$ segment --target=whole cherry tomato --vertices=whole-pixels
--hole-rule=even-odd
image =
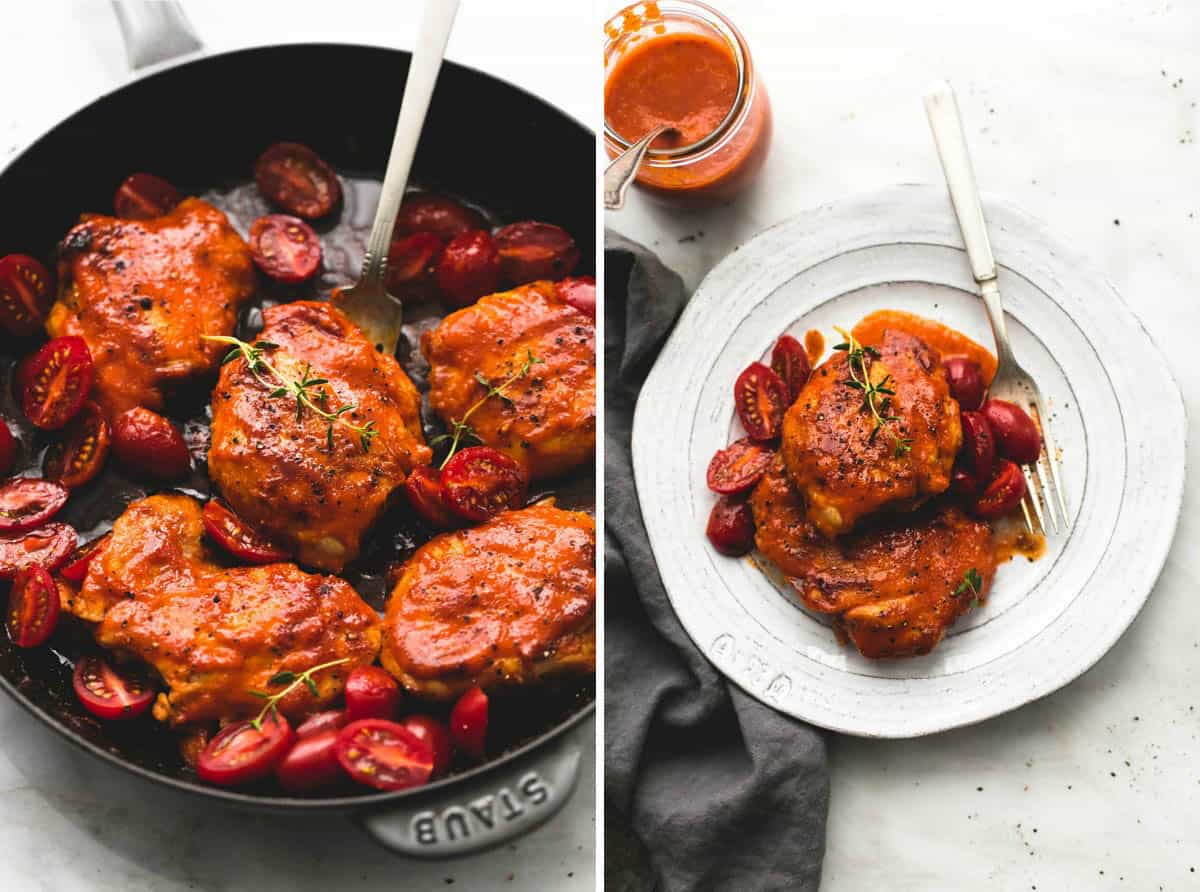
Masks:
[[[339,730],[346,724],[348,719],[344,710],[327,710],[309,715],[296,729],[296,736],[304,737],[330,730]]]
[[[15,336],[28,336],[39,330],[53,303],[50,274],[42,263],[29,255],[11,254],[0,258],[0,328]]]
[[[37,427],[53,430],[61,428],[74,417],[86,400],[94,379],[94,366],[90,351],[82,337],[67,336],[52,339],[35,354],[29,366],[21,370],[23,382],[22,407],[27,418]]]
[[[773,450],[746,437],[737,441],[714,455],[707,469],[707,484],[710,489],[721,494],[733,494],[750,489],[763,477],[775,454]]]
[[[344,778],[345,774],[337,757],[338,729],[328,729],[307,735],[298,735],[274,771],[282,787],[290,792],[307,792],[330,786]]]
[[[443,244],[468,231],[486,229],[487,223],[479,213],[452,199],[427,192],[410,192],[403,198],[393,233],[393,238],[422,232],[434,234]]]
[[[201,779],[223,786],[241,785],[272,773],[285,757],[296,737],[286,718],[275,711],[269,711],[257,725],[249,720],[228,724],[209,742],[197,760],[196,771]]]
[[[182,195],[173,185],[164,179],[149,173],[134,173],[125,179],[119,187],[114,197],[114,207],[116,216],[125,219],[152,219],[166,214],[182,201]]]
[[[126,411],[116,421],[112,434],[114,454],[126,469],[137,476],[161,480],[174,480],[186,476],[191,470],[191,460],[184,437],[168,419],[144,407],[136,407]]]
[[[557,291],[562,299],[592,320],[596,318],[596,286],[594,276],[577,276],[563,279],[556,283]]]
[[[779,436],[784,415],[788,406],[787,388],[784,382],[776,372],[759,362],[754,362],[743,371],[735,383],[735,406],[739,417],[749,437],[758,441],[767,441]]]
[[[250,230],[249,243],[254,261],[267,276],[277,281],[289,284],[299,283],[312,277],[320,267],[322,258],[321,243],[315,231],[305,222],[297,217],[283,214],[272,214],[256,219]]]
[[[943,358],[943,365],[946,371],[948,384],[951,396],[958,402],[961,409],[967,411],[976,411],[982,405],[986,389],[981,369],[977,363],[965,356],[952,356]]]
[[[506,509],[516,509],[524,506],[528,482],[524,468],[509,456],[485,445],[461,449],[448,461],[442,470],[442,480],[446,501],[457,514],[466,519],[479,522],[488,520]]]
[[[462,695],[452,708],[449,725],[451,740],[456,748],[477,760],[481,760],[485,754],[488,723],[489,701],[485,692],[480,687],[473,687]]]
[[[418,466],[407,476],[405,483],[405,491],[412,509],[426,522],[437,529],[449,529],[457,525],[457,519],[447,499],[440,471],[433,466]]]
[[[495,234],[495,242],[499,253],[503,278],[508,285],[513,286],[544,279],[559,279],[570,274],[580,260],[580,252],[573,239],[566,231],[556,225],[532,221],[525,221],[501,227]]]
[[[713,546],[721,553],[728,556],[742,556],[753,550],[755,529],[752,513],[748,504],[744,501],[723,496],[712,508],[706,529],[706,535]]]
[[[389,293],[401,298],[424,299],[434,296],[436,292],[436,268],[444,244],[438,236],[430,232],[416,232],[394,238],[389,248],[386,283]]]
[[[307,219],[315,219],[327,215],[341,199],[341,186],[334,170],[310,148],[299,143],[282,142],[270,146],[256,161],[254,174],[256,183],[261,193],[272,202],[292,214]]]
[[[445,300],[453,306],[466,306],[480,297],[498,290],[501,280],[500,257],[491,235],[484,230],[474,230],[458,235],[446,245],[438,262],[436,270],[437,283]]]
[[[961,421],[963,440],[960,455],[963,467],[969,472],[975,480],[991,480],[995,456],[995,447],[991,427],[987,419],[981,413],[970,411],[961,411]]]
[[[398,683],[387,671],[377,666],[358,666],[352,670],[345,684],[345,695],[346,713],[349,721],[371,718],[394,718],[398,710],[401,696]]]
[[[1020,464],[1036,463],[1041,450],[1041,436],[1036,425],[1027,413],[1020,407],[1010,402],[997,399],[989,399],[980,410],[991,426],[995,438],[997,451],[1005,457]]]
[[[9,638],[19,647],[28,648],[39,646],[49,638],[57,623],[60,611],[60,598],[57,585],[49,571],[41,567],[30,567],[19,572],[14,579],[9,596],[6,621]]]
[[[428,715],[409,715],[398,722],[420,740],[429,746],[433,753],[433,776],[440,776],[450,769],[452,760],[453,750],[449,732],[445,725]]]
[[[13,468],[16,462],[16,457],[18,449],[17,442],[5,420],[0,417],[0,477],[6,476]]]

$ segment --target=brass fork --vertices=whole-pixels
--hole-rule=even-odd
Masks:
[[[925,107],[974,278],[979,286],[996,345],[998,368],[988,392],[988,397],[1010,401],[1028,410],[1042,433],[1042,449],[1032,470],[1027,466],[1022,467],[1028,491],[1021,504],[1027,529],[1034,533],[1034,515],[1042,532],[1052,530],[1056,534],[1069,528],[1070,520],[1059,467],[1060,457],[1055,446],[1044,401],[1034,380],[1017,362],[1009,339],[998,285],[996,264],[990,246],[975,178],[968,151],[955,95],[950,85],[943,82],[934,86],[924,97]]]

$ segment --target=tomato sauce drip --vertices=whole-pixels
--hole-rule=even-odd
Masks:
[[[978,364],[982,372],[985,383],[990,384],[997,367],[997,360],[991,352],[965,335],[939,322],[900,310],[885,309],[871,313],[854,326],[852,333],[861,344],[874,345],[881,343],[885,331],[891,329],[911,334],[939,351],[943,358],[954,355],[966,356]]]
[[[737,65],[727,45],[711,36],[687,32],[665,35],[633,46],[617,60],[605,86],[605,112],[610,126],[627,141],[634,142],[657,126],[665,125],[674,129],[657,137],[652,146],[658,149],[668,149],[696,143],[717,129],[735,103],[738,87]]]
[[[1044,535],[1037,533],[1030,533],[1026,530],[1022,516],[1019,511],[992,523],[994,548],[997,563],[1001,563],[1018,556],[1023,557],[1032,562],[1043,556],[1046,549],[1046,541]]]
[[[816,329],[811,329],[805,334],[804,341],[805,350],[813,367],[819,364],[819,362],[825,351],[825,340],[822,332]]]

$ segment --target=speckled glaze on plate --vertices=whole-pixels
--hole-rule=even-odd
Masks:
[[[837,642],[826,621],[802,608],[784,580],[756,555],[738,560],[719,556],[703,533],[715,496],[705,486],[705,470],[712,453],[743,434],[733,407],[732,382],[750,360],[766,358],[779,334],[818,328],[829,337],[835,324],[848,328],[872,310],[895,307],[938,319],[988,345],[992,342],[948,198],[941,187],[903,186],[814,208],[759,234],[722,261],[702,282],[642,389],[633,426],[633,460],[642,512],[664,583],[682,624],[706,656],[733,681],[770,706],[819,726],[859,736],[900,738],[924,735],[984,720],[1051,693],[1081,675],[1109,649],[1133,620],[1157,580],[1176,528],[1184,488],[1186,424],[1181,394],[1158,350],[1110,283],[1021,212],[997,202],[984,202],[1015,352],[1049,399],[1052,429],[1062,452],[1071,528],[1048,542],[1046,554],[1035,563],[1019,558],[1000,566],[988,604],[962,618],[930,656],[873,662]]]

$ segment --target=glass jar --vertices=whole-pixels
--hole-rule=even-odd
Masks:
[[[687,102],[690,91],[695,91],[695,108],[667,123],[677,126],[676,133],[656,139],[638,171],[635,182],[644,191],[673,205],[700,206],[726,202],[753,181],[768,155],[772,126],[770,103],[745,40],[733,24],[716,10],[696,0],[664,0],[634,4],[621,11],[605,25],[605,150],[613,158],[653,128],[645,125],[640,133],[618,132],[619,120],[639,119],[625,107],[641,89],[648,106],[666,98]],[[679,46],[684,42],[696,44],[704,53],[717,48],[729,54],[732,101],[724,117],[713,118],[705,104],[714,98],[699,94],[707,85],[681,57]],[[697,122],[716,124],[703,135],[696,130]],[[646,57],[658,53],[657,68],[648,68]],[[689,134],[686,144],[676,144],[682,134]]]

